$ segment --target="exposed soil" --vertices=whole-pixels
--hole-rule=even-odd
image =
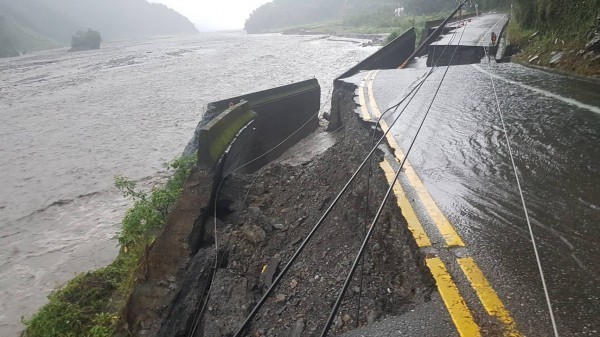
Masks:
[[[210,291],[210,299],[196,336],[225,336],[234,334],[250,311],[362,161],[371,146],[371,125],[360,120],[354,113],[353,89],[334,93],[334,106],[341,107],[340,116],[343,127],[337,131],[337,143],[321,154],[308,159],[299,158],[271,164],[252,174],[230,176],[225,182],[219,195],[218,234],[220,246],[225,256]],[[372,175],[367,188],[367,167],[363,170],[350,189],[333,210],[258,314],[247,334],[253,336],[311,336],[320,333],[360,246],[367,228],[388,186],[377,165],[382,155],[378,153],[373,158]],[[420,302],[427,301],[434,285],[410,234],[406,229],[406,223],[392,197],[387,204],[366,252],[360,302],[360,314],[357,318],[357,304],[359,300],[361,267],[357,272],[346,295],[333,329],[340,332],[371,323],[381,316],[401,314]],[[365,207],[368,190],[368,216],[365,220]]]

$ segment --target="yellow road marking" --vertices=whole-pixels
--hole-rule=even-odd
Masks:
[[[505,307],[499,297],[483,274],[473,258],[469,257],[465,258],[458,258],[458,262],[461,268],[476,292],[486,310],[490,315],[498,318],[501,322],[505,324],[506,328],[505,336],[514,337],[519,337],[523,336],[517,329],[516,325],[509,312]]]
[[[375,78],[379,72],[381,70],[376,70],[368,80],[367,78],[367,85],[369,101],[371,102],[371,106],[373,101],[374,103],[375,101],[373,87],[373,83]],[[381,115],[381,114],[378,109],[376,112],[374,110],[375,116],[379,118]]]
[[[451,276],[448,272],[442,260],[438,257],[426,258],[426,263],[435,279],[438,289],[456,327],[462,337],[480,336],[481,332]],[[510,314],[473,259],[469,258],[459,258],[458,262],[481,301],[489,315],[497,317],[506,327],[505,337],[520,337],[524,336],[517,330],[516,324]],[[408,159],[405,163],[405,173],[410,184],[414,188],[422,203],[449,247],[466,246],[461,238],[439,208],[416,173]],[[393,190],[398,200],[398,204],[419,247],[431,246],[431,242],[399,182],[395,183]],[[381,117],[381,113],[376,103],[373,92],[373,82],[379,71],[371,71],[365,77],[361,83],[359,100],[361,104],[361,109],[366,106],[364,94],[364,83],[367,82],[369,102],[372,112],[377,118]],[[386,138],[395,155],[396,159],[400,162],[405,158],[403,151],[391,133],[387,133]],[[388,183],[392,182],[395,174],[389,162],[385,159],[380,165],[385,173]],[[379,124],[384,132],[388,131],[390,126],[382,119]],[[362,110],[363,115],[369,113],[368,109]]]
[[[449,221],[441,211],[416,173],[409,161],[406,161],[404,166],[406,175],[411,185],[415,190],[425,208],[443,237],[448,247],[465,247],[464,243]],[[373,114],[378,118],[382,115],[378,107],[373,94],[373,83],[378,71],[376,71],[367,82],[368,82],[369,101]],[[386,137],[389,145],[394,149],[394,153],[399,162],[402,162],[405,156],[400,146],[390,131]],[[380,125],[383,131],[387,132],[389,128],[386,122],[382,118]]]
[[[361,82],[359,86],[359,103],[363,119],[367,121],[371,120],[371,117],[367,107],[365,95],[364,93],[365,83],[370,76],[373,72],[374,71],[369,71],[365,77]]]
[[[412,233],[419,247],[427,247],[431,246],[431,242],[417,216],[404,191],[401,186],[400,182],[396,181],[393,187],[393,191],[397,199],[398,205],[401,210],[403,215],[407,221],[407,226]],[[395,176],[395,173],[388,161],[384,159],[384,161],[380,163],[380,166],[384,172],[389,184],[391,184]]]
[[[452,278],[448,272],[442,260],[438,257],[426,258],[427,265],[436,281],[437,286],[441,296],[460,335],[464,337],[476,337],[481,335],[479,327],[475,322],[471,313]]]

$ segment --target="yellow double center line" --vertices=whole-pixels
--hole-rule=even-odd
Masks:
[[[406,161],[404,167],[406,175],[411,185],[415,190],[421,202],[434,222],[436,226],[445,240],[448,247],[465,247],[464,243],[448,220],[441,211],[416,173],[409,161]],[[389,128],[387,124],[382,118],[379,123],[383,131],[387,133],[386,138],[390,147],[394,150],[395,156],[401,163],[405,156],[402,150],[391,132],[387,132]],[[378,71],[368,73],[366,79],[368,89],[369,103],[372,111],[376,118],[381,118],[381,113],[375,101],[373,90],[373,83]],[[362,92],[358,97],[365,95]],[[359,97],[359,102],[362,100]],[[366,113],[363,110],[363,115]]]
[[[436,256],[426,258],[426,263],[436,281],[438,289],[448,311],[460,336],[481,336],[481,331],[473,317],[472,313],[441,258]],[[504,324],[505,330],[504,336],[517,337],[522,336],[510,314],[472,257],[457,258],[457,262],[489,315],[495,317]],[[406,177],[411,188],[414,189],[421,203],[445,241],[447,248],[458,247],[465,247],[464,243],[454,228],[439,208],[418,176],[412,166],[407,160],[404,165]],[[399,181],[395,181],[393,188],[399,207],[418,246],[422,248],[433,246],[430,239]],[[374,116],[379,119],[381,115],[374,96],[373,87],[373,82],[379,71],[369,71],[359,86],[359,103],[362,117],[366,120],[371,120],[371,115],[367,106],[364,90],[366,85],[369,101],[369,105]],[[393,151],[398,164],[404,160],[405,155],[390,131],[386,137],[388,144]],[[385,159],[380,165],[390,185],[394,182],[395,172],[390,163]],[[383,132],[388,132],[390,128],[382,118],[379,123]]]

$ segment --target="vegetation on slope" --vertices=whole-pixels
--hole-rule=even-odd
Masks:
[[[552,32],[567,35],[575,34],[584,35],[595,26],[596,17],[600,14],[600,0],[576,1],[536,0],[515,0],[514,14],[517,21],[523,28],[535,29],[544,32]]]
[[[115,185],[123,192],[124,196],[133,198],[136,202],[127,212],[122,223],[122,230],[117,236],[121,251],[115,261],[108,266],[95,271],[80,274],[64,286],[49,295],[49,303],[43,307],[30,319],[23,319],[26,327],[23,337],[105,337],[114,336],[128,295],[131,291],[137,270],[141,266],[143,257],[149,245],[154,241],[157,230],[163,226],[169,213],[181,194],[184,183],[196,161],[196,157],[183,157],[174,161],[167,166],[175,171],[165,185],[154,189],[148,193],[137,190],[135,182],[122,177],[115,178]]]
[[[553,67],[585,75],[591,75],[600,76],[600,8],[600,0],[569,2],[550,0],[515,0],[513,12],[513,19],[509,27],[509,36],[511,43],[521,48],[522,52],[517,58],[524,62],[545,66]]]
[[[26,28],[21,27],[12,20],[1,15],[0,16],[0,58],[5,57],[12,57],[27,53],[34,51],[52,48],[57,46],[57,44],[37,33]]]
[[[251,14],[246,23],[245,28],[248,33],[257,33],[278,30],[289,27],[299,26],[327,22],[326,30],[330,30],[378,33],[397,31],[407,27],[418,26],[417,22],[423,22],[433,15],[437,18],[442,14],[448,13],[450,9],[455,8],[458,3],[454,0],[316,0],[275,0],[260,7]],[[479,9],[484,10],[510,7],[510,0],[479,0]],[[398,17],[394,14],[396,8],[405,8],[402,16]]]

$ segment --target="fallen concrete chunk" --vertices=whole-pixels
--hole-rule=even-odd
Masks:
[[[531,63],[539,59],[540,55],[539,54],[529,59],[529,63]]]
[[[594,37],[585,45],[585,49],[589,51],[600,51],[600,34],[598,33],[596,33]]]
[[[280,230],[285,230],[287,229],[285,225],[280,223],[278,224],[274,224],[270,225],[275,229]]]
[[[558,52],[553,55],[550,61],[550,65],[555,65],[559,63],[564,54],[563,52]]]

